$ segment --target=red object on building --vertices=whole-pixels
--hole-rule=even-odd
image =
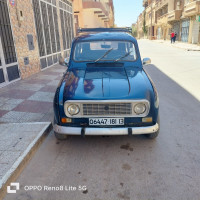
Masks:
[[[15,6],[15,0],[9,0],[10,4],[13,6]]]

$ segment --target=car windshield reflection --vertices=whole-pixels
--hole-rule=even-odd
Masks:
[[[116,60],[125,61],[135,61],[137,56],[136,55],[135,47],[133,43],[132,42],[124,41],[91,41],[89,42],[80,42],[76,44],[73,56],[74,61],[79,62],[87,61],[89,62],[108,61],[118,61]]]

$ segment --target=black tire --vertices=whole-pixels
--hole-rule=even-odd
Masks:
[[[158,115],[158,119],[157,122],[159,126],[159,127],[158,131],[150,134],[145,134],[146,137],[150,139],[154,139],[159,135],[160,127],[160,119]]]
[[[159,134],[159,129],[157,132],[149,134],[146,134],[146,137],[150,139],[155,139]]]
[[[56,132],[54,132],[55,136],[58,140],[66,140],[68,136],[64,134],[60,134]]]

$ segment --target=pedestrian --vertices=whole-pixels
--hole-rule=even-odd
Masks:
[[[170,35],[171,35],[171,43],[174,43],[174,39],[175,33],[172,31]]]
[[[174,41],[175,44],[176,40],[177,34],[175,31],[174,38],[173,42]]]

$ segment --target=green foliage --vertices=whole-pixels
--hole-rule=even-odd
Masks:
[[[148,31],[148,29],[146,25],[146,11],[144,11],[143,20],[143,29],[142,27],[144,35],[147,35]]]
[[[133,37],[137,37],[137,29],[133,24],[132,29],[132,33]]]

